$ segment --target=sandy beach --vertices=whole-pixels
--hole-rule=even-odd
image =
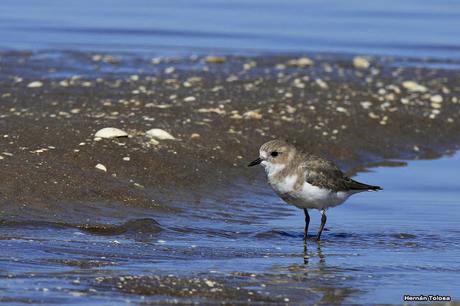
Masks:
[[[325,55],[289,57],[236,57],[142,58],[101,54],[63,53],[60,58],[46,60],[47,54],[2,53],[1,57],[2,71],[1,78],[2,176],[9,178],[2,183],[2,220],[32,219],[80,223],[101,221],[92,212],[92,206],[68,215],[69,208],[88,203],[117,205],[169,213],[184,209],[183,200],[197,200],[223,191],[243,180],[247,183],[262,177],[260,171],[250,171],[244,166],[257,155],[258,146],[271,138],[283,138],[299,144],[306,151],[333,159],[351,173],[369,166],[384,163],[396,158],[413,159],[435,158],[458,148],[460,121],[459,75],[456,70],[413,68],[408,65],[410,59],[369,57],[364,61],[370,66],[362,69],[353,57]],[[126,131],[129,137],[94,140],[96,131],[106,127],[114,127]],[[163,129],[173,136],[174,140],[153,140],[144,133],[153,128]],[[125,212],[114,210],[108,216],[126,218]],[[106,167],[107,172],[94,169],[99,162]],[[61,67],[67,63],[73,63],[72,67]]]

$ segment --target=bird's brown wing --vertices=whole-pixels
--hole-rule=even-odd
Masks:
[[[382,189],[378,186],[373,186],[358,182],[344,175],[340,168],[332,162],[314,156],[309,159],[302,165],[306,170],[306,182],[312,185],[334,191],[354,191],[358,192],[360,191],[377,190]]]
[[[314,186],[331,190],[336,191],[347,190],[348,188],[345,183],[344,176],[343,172],[338,168],[338,166],[331,162],[317,157],[312,155],[308,160],[304,162],[303,166],[306,170],[306,182]]]

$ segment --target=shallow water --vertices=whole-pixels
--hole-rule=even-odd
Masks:
[[[375,1],[357,0],[344,2],[339,0],[327,1],[316,0],[283,2],[270,0],[232,1],[213,1],[209,0],[191,1],[88,1],[28,0],[24,1],[4,0],[0,2],[0,45],[1,49],[40,50],[93,50],[159,53],[221,52],[232,54],[246,52],[299,52],[303,51],[421,56],[436,58],[460,58],[460,2],[451,0],[409,1]]]
[[[358,180],[383,186],[383,192],[356,195],[344,205],[329,211],[327,229],[320,244],[311,239],[305,255],[302,242],[303,228],[303,212],[281,203],[266,184],[260,168],[259,180],[237,182],[209,198],[165,205],[165,210],[136,208],[118,203],[62,203],[17,209],[0,223],[0,303],[104,304],[187,302],[284,302],[340,304],[402,303],[403,294],[446,294],[458,299],[459,250],[460,182],[458,178],[459,154],[437,160],[411,161],[407,167],[377,168],[357,176]],[[106,75],[117,77],[133,74],[157,75],[174,63],[180,76],[192,66],[205,66],[200,57],[169,57],[173,55],[221,53],[237,55],[241,54],[293,52],[339,52],[314,61],[325,63],[326,58],[342,61],[346,67],[352,58],[342,53],[383,54],[416,57],[390,63],[373,58],[375,66],[430,68],[434,70],[416,70],[424,77],[438,70],[459,70],[460,48],[460,4],[456,1],[445,0],[437,1],[292,1],[287,5],[277,1],[162,1],[136,1],[85,1],[72,2],[48,0],[5,1],[0,2],[0,45],[2,65],[1,82],[17,78],[52,80],[80,75],[91,80]],[[97,63],[88,52],[102,51],[110,53],[122,62]],[[238,72],[243,62],[236,64],[229,56],[223,70],[230,74]],[[63,216],[78,223],[89,210],[93,213],[89,224],[57,222]],[[446,76],[448,87],[456,94],[455,72]],[[161,64],[151,64],[151,54],[168,55]],[[318,227],[319,213],[312,212],[311,236]],[[434,94],[442,91],[429,78],[420,80],[431,85]],[[47,221],[36,220],[44,215],[40,207],[52,212]],[[266,67],[262,59],[260,67],[252,69],[263,73]],[[33,100],[35,96],[24,90],[25,95]],[[440,144],[452,144],[452,137]],[[63,95],[68,96],[68,89],[63,89]],[[82,50],[86,52],[61,52]]]
[[[145,212],[146,219],[138,219],[118,227],[81,228],[68,224],[2,222],[0,229],[0,301],[7,303],[88,303],[97,304],[109,301],[122,304],[129,302],[218,301],[224,299],[231,301],[245,301],[323,303],[402,303],[403,294],[434,294],[449,295],[458,300],[460,289],[457,281],[460,270],[458,255],[460,250],[458,222],[460,215],[460,183],[457,169],[460,162],[460,154],[436,160],[410,162],[407,167],[377,168],[357,176],[358,180],[383,186],[383,192],[355,195],[346,204],[331,210],[322,243],[309,240],[306,261],[304,257],[302,242],[303,215],[299,210],[282,204],[263,182],[248,186],[237,184],[229,195],[203,202],[200,206],[177,215],[153,216]],[[313,211],[310,235],[317,229],[320,215]],[[181,293],[184,288],[196,288],[193,294]],[[156,218],[159,223],[148,218]]]

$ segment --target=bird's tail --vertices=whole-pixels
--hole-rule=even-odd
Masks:
[[[358,190],[367,191],[378,191],[383,189],[380,186],[370,185],[358,182],[354,180],[351,180],[350,189],[360,191]]]

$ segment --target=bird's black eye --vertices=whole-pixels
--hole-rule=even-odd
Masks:
[[[280,154],[276,151],[272,151],[274,152],[271,152],[271,156],[274,157],[278,156]]]

